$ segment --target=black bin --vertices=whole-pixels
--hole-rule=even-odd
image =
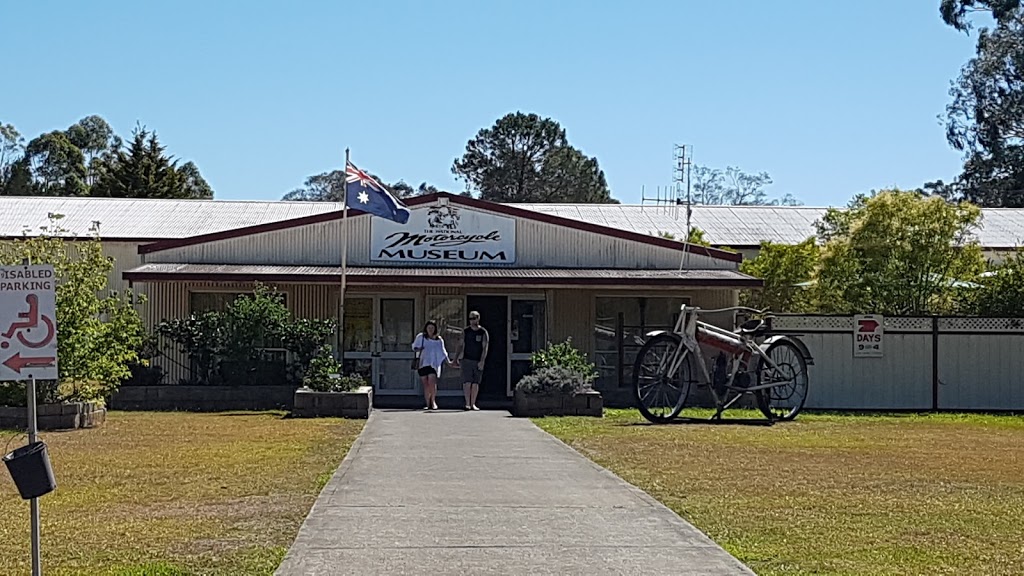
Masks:
[[[56,489],[56,484],[45,443],[38,441],[16,449],[3,457],[5,463],[19,491],[21,497],[26,500],[42,496]]]

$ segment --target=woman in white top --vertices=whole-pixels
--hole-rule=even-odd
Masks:
[[[438,335],[438,329],[435,321],[428,321],[425,325],[423,331],[415,337],[413,348],[418,354],[417,372],[421,378],[426,404],[426,410],[434,410],[438,408],[436,402],[436,393],[437,379],[441,372],[441,366],[445,363],[452,364],[442,338]]]

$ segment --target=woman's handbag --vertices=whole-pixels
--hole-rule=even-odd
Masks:
[[[425,342],[423,340],[421,335],[418,335],[414,342],[414,357],[411,362],[411,369],[414,371],[418,371],[420,367],[420,357],[423,352],[423,348],[415,348],[416,345],[425,346]]]

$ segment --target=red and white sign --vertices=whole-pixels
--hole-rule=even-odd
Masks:
[[[884,325],[884,317],[880,315],[855,315],[854,319],[854,357],[883,357]]]
[[[0,267],[0,381],[36,380],[54,380],[58,379],[57,354],[56,297],[56,279],[53,267],[49,265],[26,265],[20,266]]]

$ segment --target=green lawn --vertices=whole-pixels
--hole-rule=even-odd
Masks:
[[[284,419],[281,412],[215,414],[112,412],[101,429],[43,433],[55,468],[58,490],[41,498],[43,562],[45,575],[94,575],[155,576],[272,574],[288,549],[313,501],[362,428],[363,421],[335,419]],[[29,573],[29,503],[22,501],[5,469],[0,480],[0,575]],[[0,431],[0,444],[6,444],[13,433]],[[10,446],[22,444],[24,439],[15,439]]]
[[[609,410],[604,418],[551,418],[534,420],[538,425],[669,506],[761,575],[842,574],[957,574],[1024,575],[1024,418],[1011,416],[955,415],[800,415],[796,421],[767,427],[699,424],[647,425],[635,410]]]

